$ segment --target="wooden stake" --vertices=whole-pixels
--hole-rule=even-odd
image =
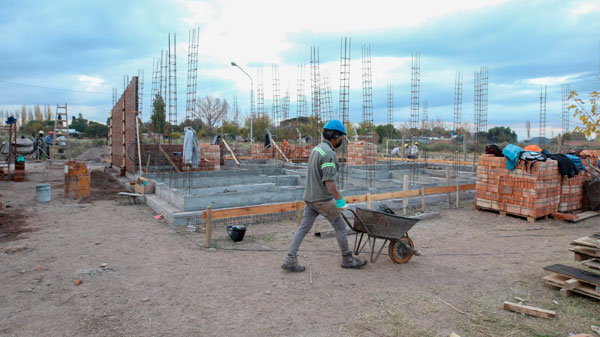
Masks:
[[[407,215],[408,199],[409,198],[405,197],[403,199],[403,215]],[[408,175],[404,175],[403,178],[403,191],[407,191],[408,189]]]
[[[460,188],[458,184],[456,186],[456,208],[460,208]]]
[[[447,166],[445,171],[446,181],[446,186],[450,186],[450,168],[448,167]],[[451,193],[449,192],[447,192],[447,207],[450,208],[451,204]]]
[[[149,154],[148,157],[146,165],[146,170],[145,174],[147,178],[148,177],[149,171],[149,166],[150,162],[151,154]]]
[[[212,216],[211,206],[207,206],[205,211],[207,215],[206,218],[206,245],[207,247],[211,247],[212,243]]]
[[[424,187],[422,187],[420,188],[421,196],[421,211],[424,212],[425,212],[425,196]]]
[[[227,142],[225,141],[224,137],[221,137],[222,141],[226,148],[230,153],[231,154],[233,159],[237,165],[240,165],[240,163],[235,154],[229,146]]]
[[[139,172],[139,176],[141,177],[143,176],[143,172],[141,154],[140,134],[139,131],[139,121],[138,112],[135,113],[136,117],[136,124],[135,122],[136,130],[137,150],[138,154]]]
[[[371,194],[369,193],[367,193],[366,196],[367,209],[371,209]]]
[[[300,226],[302,218],[303,210],[303,203],[302,201],[298,201],[297,204],[297,222],[298,226]]]

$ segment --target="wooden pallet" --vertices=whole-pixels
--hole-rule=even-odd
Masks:
[[[591,260],[584,261],[583,264],[584,265],[590,268],[600,270],[600,259],[589,259]]]
[[[576,245],[578,246],[573,246],[569,248],[569,251],[571,251],[581,256],[587,256],[591,258],[600,258],[600,248],[591,248],[591,247]],[[576,258],[576,261],[583,261],[581,260],[577,260]],[[585,260],[586,260],[590,258],[586,258]]]
[[[488,208],[483,207],[479,206],[475,206],[476,209],[480,211],[484,211],[491,212],[499,214],[499,216],[504,217],[508,216],[509,215],[525,219],[529,222],[534,224],[536,220],[543,220],[548,219],[548,215],[539,217],[533,217],[515,213]]]
[[[548,266],[543,269],[554,273],[543,277],[544,282],[553,286],[561,288],[560,291],[561,295],[568,297],[574,292],[600,300],[600,275],[576,268],[560,264]]]
[[[588,212],[574,213],[562,213],[558,212],[556,213],[552,213],[551,216],[555,219],[564,221],[577,222],[593,217],[600,215],[600,212],[590,211],[586,211]]]

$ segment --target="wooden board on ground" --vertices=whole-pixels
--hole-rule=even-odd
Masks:
[[[599,212],[591,211],[586,211],[588,212],[576,213],[562,213],[558,212],[552,214],[552,217],[558,220],[568,221],[575,222],[581,221],[586,219],[600,215],[600,213]]]
[[[595,286],[579,281],[578,285],[568,289],[565,287],[568,281],[573,280],[573,279],[567,276],[562,275],[554,273],[543,277],[543,281],[547,284],[560,288],[561,294],[567,297],[573,292],[590,297],[600,300],[600,293],[596,290]]]
[[[530,306],[523,305],[506,301],[505,301],[502,307],[506,310],[522,313],[533,316],[538,317],[549,319],[553,318],[557,315],[554,311],[548,310]]]
[[[584,265],[590,268],[600,270],[600,260],[596,259],[591,259],[593,260],[584,261],[583,264]]]
[[[578,245],[585,246],[593,248],[599,248],[600,250],[600,240],[590,237],[583,237],[575,240],[570,243],[570,245]]]
[[[542,268],[545,270],[552,272],[582,281],[586,283],[592,284],[596,286],[600,286],[600,275],[598,274],[592,273],[585,270],[564,265],[560,264],[555,264]]]
[[[260,205],[254,206],[231,208],[223,209],[211,210],[213,220],[227,218],[255,215],[275,213],[293,211],[297,210],[297,202],[296,201],[292,202],[275,204]],[[203,211],[203,219],[206,220],[207,218],[207,211]]]
[[[600,259],[600,249],[593,248],[589,247],[579,246],[574,246],[569,248],[569,250],[578,253],[586,255],[593,257],[599,257]]]

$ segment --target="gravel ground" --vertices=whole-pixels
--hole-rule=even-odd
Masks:
[[[568,249],[570,240],[600,231],[600,218],[593,218],[576,224],[549,220],[528,223],[523,219],[476,211],[470,203],[459,209],[442,210],[439,218],[420,222],[409,233],[423,254],[402,265],[393,264],[386,256],[360,270],[346,270],[339,267],[340,259],[334,238],[321,239],[309,234],[300,250],[300,259],[308,271],[298,274],[287,274],[279,268],[296,225],[294,220],[249,226],[243,242],[232,243],[222,226],[213,232],[216,249],[204,249],[204,234],[173,229],[162,221],[154,220],[152,211],[143,205],[130,205],[127,199],[115,199],[112,191],[98,194],[89,202],[63,199],[62,170],[45,170],[42,166],[29,165],[25,183],[0,182],[3,203],[2,216],[20,220],[20,231],[7,236],[0,221],[0,308],[0,336],[398,336],[447,336],[453,331],[463,336],[566,336],[570,333],[591,333],[590,324],[600,325],[599,301],[576,295],[563,299],[557,290],[543,284],[544,266],[556,263],[577,265]],[[556,319],[545,320],[502,310],[502,301],[515,301],[514,296],[526,299],[526,304],[557,311]],[[53,187],[52,202],[45,204],[35,202],[35,183],[50,182]],[[318,219],[313,231],[331,229],[325,219]],[[89,168],[103,170],[100,165]]]

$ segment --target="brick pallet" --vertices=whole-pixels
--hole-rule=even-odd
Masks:
[[[583,186],[585,182],[592,178],[590,174],[586,172],[579,172],[581,173],[577,176],[570,178],[562,176],[561,187],[561,197],[558,209],[559,212],[567,212],[578,211],[583,208]]]
[[[513,171],[509,171],[506,167],[506,159],[502,157],[496,157],[492,155],[481,155],[478,162],[476,189],[476,207],[496,211],[503,215],[508,214],[524,217],[531,222],[538,218],[545,217],[557,211],[560,200],[561,184],[561,178],[558,172],[558,166],[556,161],[537,162],[532,169],[526,170],[524,161],[520,161]]]

